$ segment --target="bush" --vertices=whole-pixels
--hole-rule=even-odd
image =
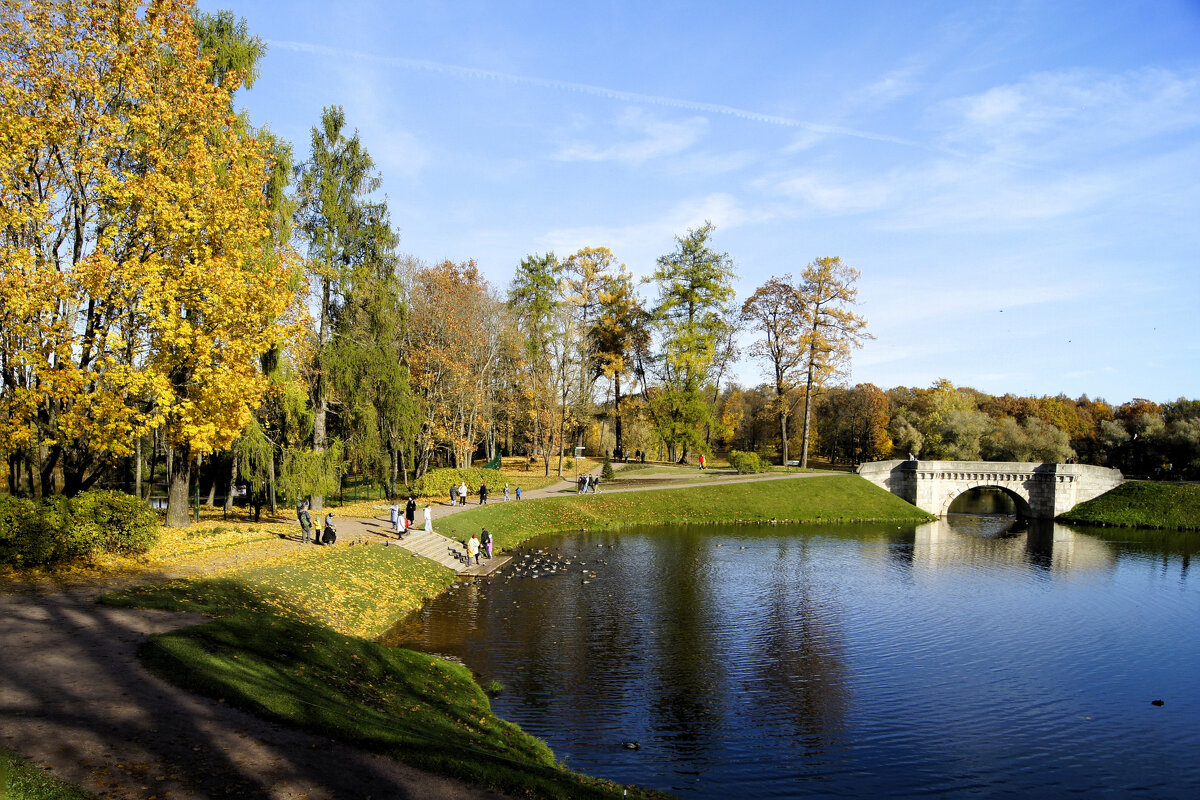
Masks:
[[[417,495],[425,497],[441,497],[449,495],[451,487],[456,487],[465,481],[468,487],[469,493],[477,493],[481,483],[488,483],[490,493],[494,492],[503,486],[505,479],[499,470],[476,468],[463,469],[445,468],[432,470],[421,477],[414,483],[413,490]]]
[[[731,450],[728,456],[728,460],[731,466],[740,474],[750,474],[768,471],[770,467],[762,461],[757,453]]]
[[[158,539],[158,517],[143,501],[131,496],[109,491],[90,491],[71,498],[57,496],[35,502],[25,498],[0,497],[0,563],[18,566],[30,566],[81,559],[103,552],[127,555],[146,552]]]
[[[80,493],[72,501],[77,526],[92,524],[96,527],[95,535],[101,543],[101,548],[104,552],[127,555],[147,552],[157,541],[159,530],[157,514],[146,503],[134,496],[119,492],[98,490]]]

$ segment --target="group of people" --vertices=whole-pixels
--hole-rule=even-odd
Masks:
[[[586,493],[588,492],[597,493],[600,480],[599,476],[580,475],[578,479],[577,493]]]
[[[487,529],[483,528],[481,534],[472,534],[471,538],[466,542],[466,546],[469,563],[472,559],[477,566],[480,562],[480,556],[485,554],[486,559],[491,559],[493,543],[491,535]]]
[[[333,544],[336,538],[332,509],[325,516],[322,530],[315,531],[308,501],[303,501],[297,505],[297,514],[301,529],[301,543]],[[417,508],[416,498],[410,494],[402,511],[398,502],[393,502],[390,508],[391,527],[399,540],[414,527]],[[491,534],[483,527],[481,534],[473,535],[466,543],[468,561],[472,560],[479,565],[481,555],[491,560],[493,544]],[[456,505],[456,501],[466,506],[467,487],[464,481],[460,486],[451,488],[451,505]],[[587,487],[594,491],[599,482],[599,478],[589,478],[585,476],[580,478],[580,491],[587,491]],[[423,510],[425,532],[432,532],[432,512],[430,504],[426,504]],[[486,484],[481,484],[479,491],[480,504],[487,504],[488,492]],[[504,501],[511,500],[510,487],[506,482],[503,489]],[[515,499],[522,500],[522,490],[519,486],[515,488]]]
[[[614,451],[605,450],[605,455],[613,460],[624,463],[628,463],[632,460],[635,464],[636,462],[645,463],[646,459],[645,451],[635,450],[632,455],[627,449],[622,448]]]
[[[458,487],[451,486],[449,493],[450,506],[460,505],[465,506],[470,492],[464,480]],[[481,483],[478,491],[479,505],[487,504],[489,496],[489,490],[486,483]],[[509,486],[506,482],[503,489],[504,501],[512,500]],[[522,488],[518,486],[515,490],[516,501],[522,499]]]
[[[391,522],[398,539],[402,539],[404,534],[414,527],[417,505],[414,496],[410,495],[405,506],[404,512],[402,515],[398,503],[393,503],[390,509]],[[430,505],[426,504],[423,514],[424,518],[424,530],[432,533],[432,513]]]
[[[324,520],[323,529],[314,531],[314,528],[308,501],[302,501],[297,507],[297,514],[301,529],[301,543],[306,544],[311,541],[316,544],[333,544],[336,540],[336,532],[333,522],[333,510],[329,511]]]

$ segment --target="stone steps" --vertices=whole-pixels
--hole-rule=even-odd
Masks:
[[[429,532],[414,528],[409,531],[398,544],[402,548],[454,570],[459,573],[467,569],[465,548],[458,542],[435,532]],[[456,557],[455,553],[461,554],[461,558]]]

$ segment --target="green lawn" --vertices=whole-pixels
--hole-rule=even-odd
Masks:
[[[1106,526],[1151,528],[1200,529],[1200,485],[1193,484],[1129,481],[1092,500],[1082,503],[1059,517],[1060,521]]]
[[[15,753],[5,750],[0,750],[0,800],[96,800],[96,795],[83,791],[60,780],[40,769]]]
[[[442,592],[455,578],[454,572],[423,558],[415,558],[402,548],[374,544],[326,548],[306,548],[284,559],[246,569],[220,577],[171,581],[164,584],[136,587],[109,594],[100,599],[106,604],[190,611],[219,615],[250,611],[322,624],[340,632],[371,639],[381,635],[398,619],[419,608],[424,601]]]
[[[447,518],[439,531],[453,538],[464,538],[486,526],[492,534],[498,548],[513,547],[533,535],[550,532],[609,529],[639,525],[689,524],[759,524],[769,522],[851,522],[884,521],[921,522],[932,518],[907,502],[855,475],[833,473],[803,478],[735,483],[640,492],[604,493],[602,484],[600,494],[570,495],[531,502],[500,503],[472,509]]]

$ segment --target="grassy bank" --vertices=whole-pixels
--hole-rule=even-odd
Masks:
[[[465,667],[416,652],[379,645],[361,638],[344,636],[322,625],[270,615],[244,613],[154,638],[142,650],[143,659],[153,671],[184,688],[227,702],[257,715],[284,722],[379,753],[429,771],[458,778],[517,796],[564,798],[658,797],[662,795],[625,787],[572,772],[558,765],[546,744],[493,714],[487,697]]]
[[[372,639],[386,631],[392,623],[419,608],[424,601],[439,594],[454,581],[454,572],[425,559],[415,558],[401,548],[381,545],[362,545],[330,548],[305,548],[269,562],[208,578],[176,580],[161,584],[135,587],[106,595],[100,599],[104,604],[206,613],[218,616],[249,612],[324,625],[343,634]]]
[[[610,529],[636,525],[695,524],[737,524],[894,521],[921,522],[932,518],[919,509],[854,474],[830,474],[802,478],[746,482],[650,491],[573,495],[530,502],[495,503],[456,514],[442,522],[442,534],[461,539],[486,526],[492,534],[498,548],[512,547],[534,535],[551,532]]]
[[[54,777],[11,751],[0,750],[0,800],[97,800],[96,795],[81,790]]]
[[[436,773],[452,776],[517,796],[571,798],[656,797],[660,795],[618,785],[572,772],[558,765],[546,744],[493,714],[486,696],[466,668],[415,652],[377,645],[371,640],[452,582],[455,573],[390,545],[361,545],[331,548],[308,548],[282,559],[213,577],[131,588],[103,596],[102,603],[205,613],[220,617],[212,622],[152,638],[141,653],[148,666],[168,681],[259,715],[344,741]]]
[[[1092,500],[1080,504],[1070,511],[1058,518],[1062,521],[1093,525],[1144,528],[1170,528],[1200,531],[1200,485],[1191,484],[1130,481]]]

